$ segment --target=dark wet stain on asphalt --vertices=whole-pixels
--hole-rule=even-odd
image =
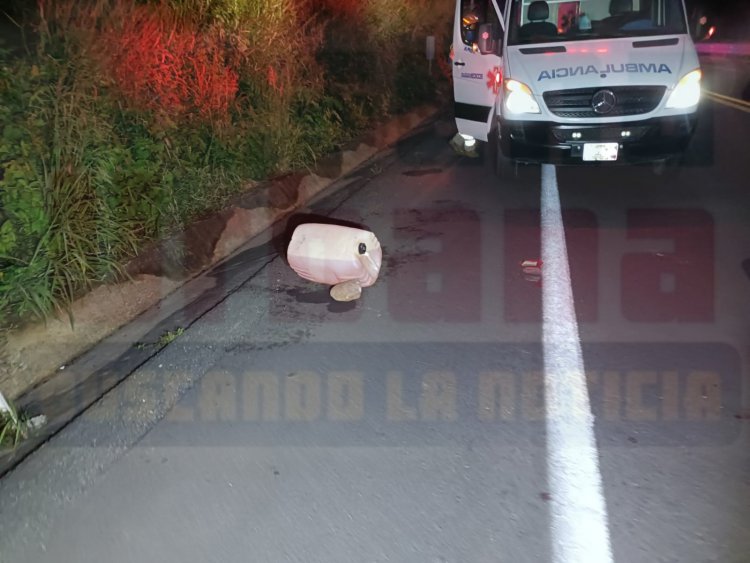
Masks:
[[[292,288],[285,291],[286,294],[294,298],[295,302],[306,304],[327,304],[327,311],[333,313],[342,313],[350,311],[356,308],[356,301],[346,302],[338,302],[332,299],[327,288],[314,291],[308,291]]]
[[[327,290],[306,291],[296,288],[286,289],[285,293],[291,297],[293,297],[296,302],[307,304],[323,304],[328,303],[331,299]]]
[[[328,304],[327,310],[331,313],[337,314],[347,312],[355,309],[357,305],[356,306],[356,301],[346,302],[338,302],[333,300]]]

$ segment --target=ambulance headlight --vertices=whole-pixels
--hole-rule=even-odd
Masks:
[[[701,94],[701,82],[702,74],[701,70],[694,70],[686,75],[681,79],[668,99],[666,107],[672,109],[680,109],[689,108],[695,106],[699,103]]]
[[[507,79],[504,84],[505,92],[505,106],[509,113],[520,114],[527,113],[536,114],[540,113],[540,109],[529,87],[522,83],[512,79]]]

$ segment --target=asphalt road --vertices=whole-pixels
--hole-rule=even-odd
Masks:
[[[709,91],[750,102],[750,57],[729,56],[716,54],[703,54],[701,58],[701,64],[704,74],[704,87]]]
[[[450,121],[444,120],[405,141],[325,195],[296,221],[324,218],[361,224],[378,234],[387,258],[379,281],[354,304],[331,303],[325,289],[297,278],[279,255],[286,237],[282,227],[257,239],[205,278],[213,288],[239,276],[222,300],[175,341],[0,481],[0,559],[3,563],[170,562],[583,562],[750,562],[750,380],[748,376],[750,317],[750,218],[747,145],[749,113],[707,101],[691,159],[675,177],[658,175],[650,168],[520,168],[514,181],[498,186],[485,159],[460,158],[449,149]],[[545,258],[541,271],[522,270],[521,261]]]

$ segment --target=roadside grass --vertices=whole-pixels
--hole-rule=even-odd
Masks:
[[[446,56],[453,0],[315,0],[155,0],[147,2],[124,0],[40,0],[23,27],[30,46],[23,50],[0,50],[0,334],[31,320],[45,320],[50,314],[68,311],[73,300],[97,285],[124,278],[124,265],[152,241],[165,239],[196,219],[221,208],[251,180],[257,182],[287,171],[309,167],[319,158],[340,148],[374,121],[440,97],[445,90],[446,78],[427,74],[423,37],[434,34]]]
[[[12,404],[8,404],[10,411],[4,412],[0,412],[0,451],[14,449],[27,437],[29,426],[28,418],[24,415],[20,414]]]
[[[149,348],[155,348],[160,349],[174,342],[177,338],[183,335],[185,331],[183,327],[179,327],[174,330],[165,331],[155,342],[146,343],[148,342],[139,342],[134,345],[136,348],[141,350]]]
[[[158,345],[162,347],[167,345],[171,343],[184,333],[184,328],[180,327],[175,330],[166,332],[160,337],[158,341]]]

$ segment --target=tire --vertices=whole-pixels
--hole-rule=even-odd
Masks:
[[[511,179],[514,175],[514,162],[508,157],[503,154],[499,136],[500,134],[499,127],[490,132],[490,138],[489,149],[492,155],[493,172],[498,179],[505,180]]]

